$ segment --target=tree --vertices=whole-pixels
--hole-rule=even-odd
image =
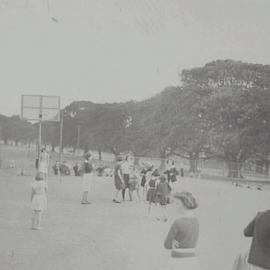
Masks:
[[[253,156],[262,148],[270,149],[266,143],[266,138],[269,138],[269,128],[267,124],[270,110],[268,103],[270,94],[269,89],[269,82],[270,70],[269,66],[257,65],[243,63],[227,60],[225,61],[218,61],[210,63],[201,68],[196,68],[189,71],[183,71],[182,77],[186,86],[194,85],[199,89],[203,90],[210,89],[211,94],[206,101],[205,105],[207,109],[201,115],[208,128],[208,134],[210,139],[211,153],[215,156],[223,159],[227,162],[229,171],[228,177],[241,177],[240,173],[241,165],[244,161]]]

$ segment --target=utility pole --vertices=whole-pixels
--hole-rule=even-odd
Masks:
[[[0,125],[0,170],[2,166],[2,158],[1,147],[2,133],[2,129]]]
[[[39,124],[38,141],[38,150],[36,162],[36,167],[38,170],[39,166],[40,156],[42,141],[42,134],[41,136],[42,132],[42,97],[40,94],[39,99]]]
[[[63,114],[64,114],[63,110],[60,110],[60,136],[59,151],[59,161],[61,167],[62,159],[63,143]]]
[[[79,124],[77,127],[77,143],[76,148],[79,149],[80,147],[80,133],[81,127]]]

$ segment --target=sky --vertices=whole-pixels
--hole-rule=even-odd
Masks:
[[[254,63],[270,64],[270,0],[131,0],[0,0],[0,113],[8,116],[21,113],[21,95],[53,95],[60,96],[62,109],[73,101],[84,100],[101,103],[110,102],[123,102],[131,100],[141,101],[158,93],[168,86],[175,86],[180,84],[179,74],[181,70],[204,65],[208,62],[219,59],[231,59]]]

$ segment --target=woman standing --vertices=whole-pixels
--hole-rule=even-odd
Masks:
[[[187,192],[180,192],[182,193],[177,193],[173,196],[175,204],[179,217],[175,220],[170,229],[164,243],[165,248],[171,250],[171,254],[169,262],[168,269],[172,270],[176,269],[195,270],[199,270],[200,268],[199,262],[196,253],[196,247],[199,235],[199,223],[192,210],[197,208],[197,203],[195,199],[191,193]]]
[[[42,147],[41,152],[39,158],[38,167],[38,171],[42,173],[43,173],[44,177],[44,179],[46,182],[48,175],[49,161],[50,157],[49,159],[49,155],[44,147],[43,149]]]
[[[177,174],[178,174],[177,170],[175,166],[175,163],[173,159],[168,159],[166,162],[166,166],[164,174],[168,175],[167,176],[167,180],[169,184],[173,187],[175,181],[176,182],[177,180]]]
[[[82,182],[82,190],[83,194],[82,197],[81,204],[90,204],[90,202],[88,200],[88,195],[90,191],[93,174],[93,158],[89,152],[85,157],[85,160],[82,166],[83,177]]]
[[[116,158],[116,164],[114,168],[114,183],[116,190],[115,196],[114,197],[113,202],[117,203],[121,203],[120,202],[118,199],[119,192],[125,188],[124,180],[123,177],[121,169],[122,159],[122,157],[120,156]]]
[[[126,157],[122,164],[121,168],[123,175],[124,182],[125,186],[122,190],[122,198],[124,202],[125,200],[125,192],[127,188],[129,192],[129,198],[131,202],[132,200],[132,194],[130,188],[130,169],[131,165],[129,161],[129,156],[126,156]]]

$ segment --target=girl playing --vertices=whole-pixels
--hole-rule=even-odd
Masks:
[[[159,181],[157,185],[156,201],[158,204],[159,202],[161,215],[160,219],[159,216],[157,219],[165,222],[167,221],[166,212],[166,205],[168,204],[170,192],[169,184],[167,183],[165,175],[161,175]]]
[[[164,174],[168,175],[167,176],[167,180],[170,185],[172,188],[172,189],[174,188],[174,184],[177,180],[177,176],[178,172],[175,166],[175,163],[173,159],[168,159],[166,162],[166,166]]]
[[[44,177],[43,173],[39,172],[36,175],[35,180],[36,181],[31,184],[31,207],[33,211],[32,221],[32,225],[31,229],[36,230],[40,229],[42,211],[46,210],[47,208],[47,197],[46,195],[48,190],[48,186],[46,182],[44,181]]]
[[[131,202],[132,200],[132,193],[131,193],[129,181],[130,181],[130,165],[131,167],[129,156],[126,156],[126,157],[121,166],[121,171],[122,169],[123,177],[125,186],[126,187],[122,189],[122,198],[124,202],[125,200],[125,192],[127,188],[129,193],[129,198]]]
[[[117,203],[121,203],[120,202],[118,199],[119,192],[123,190],[125,187],[124,181],[121,169],[122,159],[122,157],[120,156],[116,158],[116,164],[114,168],[114,183],[116,190],[115,196],[114,197],[113,202]]]
[[[42,147],[41,152],[39,158],[39,162],[38,166],[39,164],[38,171],[42,173],[43,173],[44,177],[44,180],[47,180],[48,175],[49,163],[50,159],[49,155],[44,147],[43,149]]]
[[[148,187],[147,196],[146,200],[149,202],[148,210],[148,214],[150,217],[151,209],[153,204],[156,205],[156,202],[157,182],[159,174],[158,170],[156,169],[152,172],[151,178],[148,183]]]
[[[90,191],[91,184],[93,176],[93,158],[90,153],[87,153],[85,157],[85,160],[82,167],[83,174],[82,185],[82,190],[83,194],[82,195],[81,204],[90,204],[90,202],[88,200],[88,195]]]
[[[138,178],[139,180],[139,175],[137,167],[134,164],[132,167],[131,165],[130,174],[130,180],[129,182],[130,186],[130,190],[132,194],[134,190],[135,192],[136,190],[137,197],[140,202],[141,200],[139,189],[140,188]]]
[[[143,163],[143,168],[140,173],[142,178],[141,177],[141,182],[140,184],[142,188],[143,191],[142,196],[143,200],[145,200],[145,196],[147,192],[147,187],[148,183],[151,178],[151,172],[153,167],[151,165]]]

